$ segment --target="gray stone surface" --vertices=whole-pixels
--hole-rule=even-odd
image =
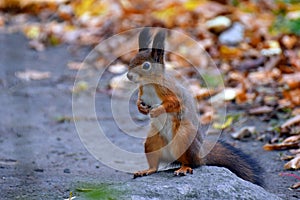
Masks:
[[[220,34],[219,39],[220,43],[227,45],[236,45],[243,41],[244,37],[244,25],[240,24],[242,23],[235,22],[229,29],[225,31]]]
[[[131,191],[122,198],[127,199],[142,199],[146,200],[163,199],[196,199],[211,200],[209,199],[218,200],[230,199],[247,200],[251,199],[253,200],[270,199],[275,200],[280,198],[275,195],[268,192],[263,188],[247,181],[242,180],[225,168],[209,166],[204,166],[194,170],[194,174],[181,177],[174,177],[171,171],[157,173],[150,176],[134,179],[132,181],[128,182],[123,185],[124,189]]]

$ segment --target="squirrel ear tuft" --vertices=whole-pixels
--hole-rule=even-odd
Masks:
[[[146,27],[140,32],[139,37],[139,51],[141,51],[149,49],[149,47],[148,47],[151,41],[151,39],[150,28],[148,27]]]
[[[151,55],[154,60],[159,63],[163,63],[164,59],[164,47],[165,35],[166,35],[165,31],[160,31],[155,35],[152,47],[152,50]]]

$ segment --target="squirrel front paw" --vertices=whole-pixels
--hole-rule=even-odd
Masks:
[[[155,118],[164,113],[165,113],[165,110],[163,106],[161,105],[156,108],[153,108],[150,112],[150,116],[151,118]]]
[[[137,102],[137,106],[140,113],[141,112],[143,114],[147,115],[150,111],[150,109],[151,107],[147,105],[142,101],[138,100]]]

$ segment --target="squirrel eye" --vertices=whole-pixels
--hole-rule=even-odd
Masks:
[[[142,64],[142,68],[145,70],[149,70],[151,68],[151,64],[149,62],[145,62]]]

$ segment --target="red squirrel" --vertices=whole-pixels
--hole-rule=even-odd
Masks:
[[[239,150],[228,144],[221,141],[218,141],[207,155],[203,155],[204,150],[210,146],[209,142],[204,141],[198,129],[198,121],[196,111],[191,93],[174,78],[167,73],[165,69],[164,56],[164,51],[165,31],[160,31],[154,36],[152,47],[148,47],[152,40],[150,30],[146,27],[139,33],[139,50],[136,56],[130,62],[127,77],[131,81],[139,84],[139,90],[137,104],[138,110],[143,114],[150,115],[151,121],[150,128],[148,135],[144,144],[144,148],[149,167],[148,169],[140,171],[134,173],[134,178],[149,175],[157,172],[160,162],[177,163],[182,166],[173,173],[177,175],[193,174],[193,168],[203,165],[210,165],[226,167],[238,176],[246,180],[259,185],[264,185],[261,176],[261,168],[256,161]]]

